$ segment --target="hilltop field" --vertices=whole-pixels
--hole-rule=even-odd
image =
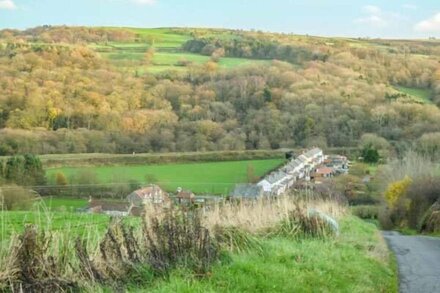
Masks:
[[[109,42],[105,44],[94,44],[90,46],[111,62],[122,70],[127,70],[137,74],[142,74],[146,72],[157,74],[169,71],[185,71],[187,65],[194,64],[202,65],[210,61],[212,56],[185,52],[182,47],[187,41],[191,40],[191,32],[186,30],[164,28],[154,29],[127,28],[125,29],[137,35],[137,42]],[[248,58],[221,57],[218,63],[219,69],[230,69],[245,65],[260,64],[264,64],[268,61]],[[235,35],[226,31],[214,31],[210,34],[207,30],[207,36],[210,35],[227,39],[231,38]],[[151,48],[154,53],[149,57],[147,53]]]

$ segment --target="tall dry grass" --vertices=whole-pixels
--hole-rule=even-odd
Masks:
[[[256,233],[272,227],[284,219],[288,218],[291,211],[295,210],[299,207],[303,210],[309,210],[313,209],[326,214],[338,220],[347,213],[347,208],[335,201],[331,200],[298,198],[293,194],[284,196],[273,199],[261,199],[254,201],[249,201],[233,202],[215,206],[211,209],[207,210],[203,212],[203,221],[206,227],[212,231],[215,226],[236,227],[251,233]]]
[[[64,230],[54,230],[51,226],[51,212],[46,209],[40,209],[38,228],[30,227],[21,234],[1,243],[0,252],[0,290],[16,291],[20,288],[40,287],[42,292],[47,289],[60,288],[93,288],[100,284],[108,286],[116,286],[137,273],[139,267],[150,267],[156,272],[164,272],[175,267],[183,266],[197,273],[207,272],[218,256],[220,248],[238,251],[243,251],[247,249],[262,249],[258,235],[287,221],[296,225],[293,221],[298,214],[301,220],[308,220],[307,210],[319,211],[332,217],[337,220],[347,213],[347,208],[334,201],[318,199],[308,199],[291,194],[274,199],[262,199],[254,201],[231,202],[219,204],[200,210],[181,211],[171,207],[163,208],[146,207],[145,216],[136,223],[125,224],[123,219],[114,220],[110,223],[106,233],[92,227],[86,227],[80,238],[67,224]],[[319,223],[316,218],[306,223],[314,225]],[[296,211],[294,218],[291,214]]]

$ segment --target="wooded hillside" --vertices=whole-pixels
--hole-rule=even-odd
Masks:
[[[398,150],[416,142],[423,134],[440,132],[440,41],[397,41],[350,39],[332,39],[254,32],[196,29],[163,29],[153,30],[102,28],[41,27],[24,31],[0,30],[0,156],[24,152],[43,153],[105,152],[112,153],[269,149],[312,146],[333,147],[356,146],[364,133],[373,133],[388,140]],[[169,70],[154,73],[155,54],[159,53],[181,59]],[[419,99],[398,89],[402,87],[420,89],[428,93],[428,99]],[[141,55],[139,60],[115,60],[107,56],[108,49],[123,55]],[[192,62],[185,59],[189,53],[208,57],[206,61]],[[228,68],[221,68],[222,61],[233,62]],[[248,62],[243,65],[236,60]]]

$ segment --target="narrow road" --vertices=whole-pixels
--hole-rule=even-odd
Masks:
[[[395,232],[382,232],[390,248],[396,255],[399,269],[400,293],[440,293],[440,238],[424,236],[405,236]]]

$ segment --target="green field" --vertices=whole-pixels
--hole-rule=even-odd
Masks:
[[[47,197],[44,197],[43,200],[43,207],[47,208],[48,210],[55,211],[75,211],[76,209],[85,207],[87,204],[87,200],[83,199],[69,198]]]
[[[90,47],[100,53],[103,58],[107,59],[122,70],[135,72],[138,74],[142,74],[146,72],[153,73],[159,73],[167,71],[175,71],[182,72],[187,69],[178,62],[185,61],[194,64],[204,64],[210,60],[210,56],[189,53],[181,51],[182,45],[191,38],[189,31],[169,28],[146,29],[140,28],[125,28],[136,33],[139,41],[130,43],[118,42],[108,42],[104,44],[89,44]],[[224,57],[219,60],[219,69],[229,69],[256,64],[266,64],[270,61],[239,58],[234,58]],[[144,55],[149,48],[155,48],[155,53],[151,64],[147,66],[143,64]],[[206,36],[214,36],[224,38],[230,38],[234,36],[231,32],[223,31],[219,31],[214,34],[211,30]]]
[[[47,169],[47,173],[50,183],[54,183],[54,178],[57,173],[62,172],[68,179],[69,183],[76,184],[75,179],[82,171],[92,176],[96,177],[97,183],[128,183],[131,179],[141,183],[154,182],[160,185],[168,191],[174,191],[179,187],[191,190],[196,193],[227,194],[236,183],[242,183],[247,182],[247,172],[248,166],[253,166],[255,177],[260,177],[277,167],[285,161],[281,159],[273,159],[269,160],[236,161],[224,162],[197,163],[181,164],[151,165],[121,166],[78,167],[71,167],[53,168]]]
[[[71,212],[53,211],[48,211],[43,206],[29,211],[0,211],[0,218],[1,222],[0,227],[0,241],[6,241],[10,239],[11,235],[22,232],[27,224],[34,224],[40,229],[54,231],[61,234],[65,231],[69,231],[72,237],[84,235],[86,233],[104,232],[109,222],[109,216],[98,214],[91,214]]]
[[[414,101],[421,103],[429,104],[432,103],[431,98],[430,100],[431,95],[431,91],[429,89],[419,88],[412,88],[408,87],[396,86],[395,88],[399,91],[410,96]]]

